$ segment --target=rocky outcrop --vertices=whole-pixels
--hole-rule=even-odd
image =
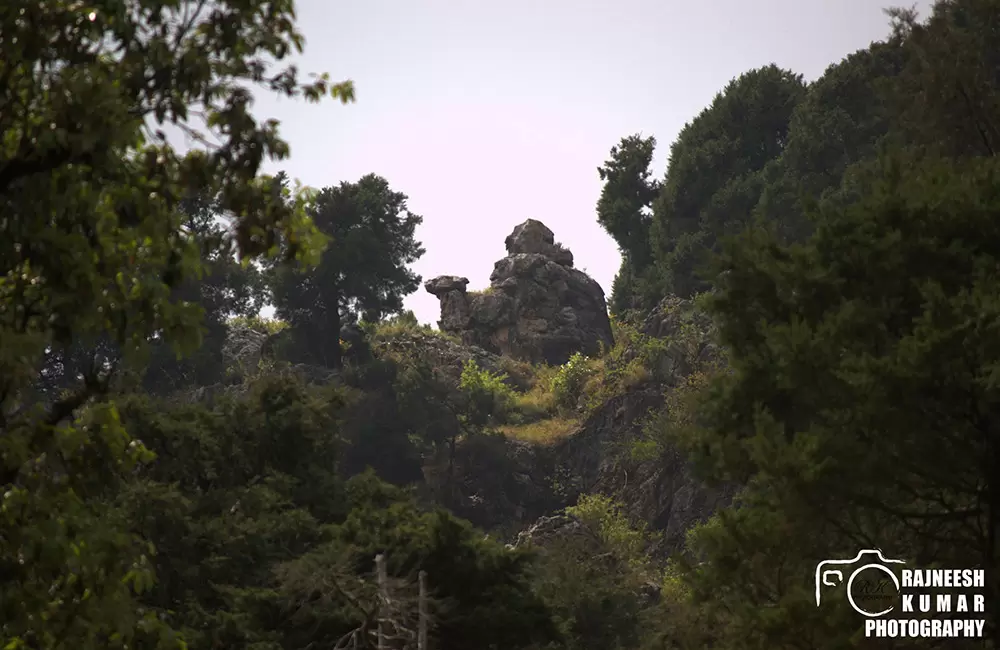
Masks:
[[[551,516],[543,516],[528,528],[518,534],[515,542],[509,546],[513,548],[529,548],[544,549],[569,540],[575,541],[586,547],[598,550],[602,547],[601,540],[593,530],[574,516],[566,514],[559,514]]]
[[[652,385],[616,396],[594,411],[574,434],[552,447],[532,446],[512,440],[476,440],[460,449],[456,463],[458,499],[449,507],[481,528],[518,537],[517,546],[545,544],[551,538],[583,534],[572,518],[552,514],[577,502],[581,495],[597,493],[608,495],[623,505],[626,513],[649,523],[650,529],[661,533],[648,551],[662,558],[683,548],[686,531],[729,503],[736,490],[734,486],[706,486],[693,475],[687,459],[675,448],[663,448],[655,457],[636,461],[630,452],[648,416],[665,405],[662,385]]]
[[[637,460],[630,452],[650,414],[665,407],[665,396],[692,373],[721,362],[710,318],[690,301],[672,297],[665,298],[647,317],[640,328],[644,335],[666,342],[664,349],[646,362],[654,379],[644,387],[633,389],[608,401],[589,418],[579,433],[565,440],[557,451],[560,465],[569,468],[571,474],[579,477],[581,493],[599,492],[616,498],[631,516],[647,521],[652,529],[662,533],[651,552],[663,556],[682,550],[687,530],[731,501],[738,487],[731,485],[707,486],[694,476],[689,462],[681,451],[662,441],[655,457]]]
[[[526,390],[530,385],[529,368],[523,368],[516,362],[488,352],[477,346],[464,345],[436,333],[414,330],[383,339],[377,339],[371,343],[374,355],[381,358],[389,356],[394,357],[405,365],[420,363],[432,368],[437,377],[442,380],[450,387],[457,390],[463,369],[468,361],[473,360],[479,369],[485,370],[496,375],[505,375],[505,383],[518,390]]]
[[[490,352],[534,363],[563,364],[577,351],[592,357],[598,355],[602,346],[609,347],[613,342],[604,293],[600,286],[585,273],[573,268],[573,254],[555,242],[552,231],[539,221],[530,219],[515,228],[505,242],[508,255],[495,264],[490,286],[485,292],[471,293],[467,292],[468,279],[456,276],[441,276],[425,282],[425,290],[439,298],[441,305],[440,328],[461,338],[464,343],[479,346]]]
[[[656,308],[641,326],[642,333],[666,342],[654,359],[643,358],[644,364],[653,364],[650,380],[612,397],[589,414],[577,431],[553,446],[532,446],[512,440],[479,440],[459,451],[456,474],[458,513],[483,528],[505,533],[518,546],[545,546],[555,539],[585,537],[589,534],[573,517],[557,513],[584,494],[601,493],[615,498],[630,516],[646,521],[658,535],[649,551],[660,558],[683,549],[686,531],[729,503],[738,488],[732,485],[708,486],[693,475],[690,464],[681,451],[663,443],[655,457],[636,458],[632,453],[650,416],[666,407],[665,396],[690,373],[718,360],[718,349],[712,340],[711,321],[688,301],[668,297]],[[620,356],[624,364],[642,352],[634,349]]]

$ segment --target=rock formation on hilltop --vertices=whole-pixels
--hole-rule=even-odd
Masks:
[[[425,283],[425,290],[439,298],[441,305],[440,329],[461,336],[463,343],[479,346],[491,352],[534,363],[563,364],[577,351],[592,357],[598,355],[602,345],[609,348],[613,342],[604,293],[601,287],[585,273],[573,268],[573,253],[555,242],[552,231],[539,221],[530,219],[516,227],[505,242],[508,255],[496,262],[487,291],[467,293],[468,278],[442,275]]]

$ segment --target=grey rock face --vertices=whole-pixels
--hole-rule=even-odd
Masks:
[[[440,276],[425,283],[425,289],[430,293],[439,297],[456,291],[464,294],[469,281],[467,278],[455,276]]]
[[[553,516],[541,517],[527,529],[518,533],[516,541],[509,546],[513,548],[524,548],[528,547],[543,548],[550,546],[555,542],[570,539],[577,539],[594,549],[599,549],[602,545],[593,531],[573,516],[565,514],[558,514]]]
[[[509,255],[523,254],[539,254],[560,264],[571,267],[573,266],[573,256],[571,252],[555,242],[553,232],[541,222],[533,219],[529,219],[516,227],[512,233],[505,239],[505,245]]]
[[[489,289],[480,293],[467,293],[468,279],[455,276],[441,276],[425,283],[425,289],[441,301],[440,329],[457,335],[467,344],[480,346],[491,352],[534,363],[563,364],[577,351],[592,357],[598,355],[602,346],[611,347],[613,341],[604,293],[600,286],[586,274],[574,268],[572,253],[555,242],[552,231],[539,221],[530,219],[516,227],[505,241],[508,255],[495,264]]]

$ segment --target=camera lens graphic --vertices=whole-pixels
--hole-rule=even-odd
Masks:
[[[873,618],[881,616],[891,611],[895,606],[890,606],[885,610],[875,613],[867,611],[860,607],[855,601],[852,587],[855,580],[860,573],[868,569],[876,569],[886,574],[895,586],[898,594],[900,587],[899,581],[895,574],[882,564],[872,563],[860,567],[852,573],[847,585],[847,597],[850,604],[857,612],[867,617]]]

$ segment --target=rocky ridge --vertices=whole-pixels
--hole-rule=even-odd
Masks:
[[[579,521],[557,513],[584,494],[599,493],[610,496],[623,505],[626,514],[649,523],[650,529],[659,533],[650,552],[662,558],[683,548],[686,531],[732,500],[736,486],[708,487],[695,478],[683,453],[671,447],[661,447],[654,457],[637,458],[631,453],[634,443],[641,438],[647,418],[664,407],[666,394],[698,368],[718,360],[719,350],[712,340],[711,321],[690,302],[672,297],[664,300],[646,319],[641,328],[642,334],[666,342],[664,352],[658,356],[654,379],[612,397],[589,413],[577,430],[552,446],[536,446],[513,440],[490,443],[492,450],[484,454],[482,441],[465,448],[461,455],[461,490],[464,496],[459,514],[485,529],[505,529],[519,540],[516,545],[545,546],[547,540],[567,535],[576,536]],[[488,471],[484,471],[483,455],[491,456]],[[633,351],[627,351],[622,360],[627,362]],[[565,526],[573,530],[558,531]]]
[[[635,459],[630,452],[649,415],[664,407],[665,394],[700,366],[720,358],[708,317],[688,301],[669,296],[640,325],[641,334],[666,343],[650,371],[657,378],[615,395],[589,412],[575,431],[552,446],[538,446],[512,439],[484,437],[461,444],[456,457],[458,499],[451,504],[456,513],[482,528],[517,537],[518,531],[533,531],[518,543],[542,545],[562,527],[579,528],[579,522],[558,513],[585,493],[601,493],[615,498],[629,515],[647,521],[652,529],[662,533],[651,552],[662,556],[681,549],[687,529],[730,501],[736,489],[731,486],[708,488],[694,479],[688,461],[676,449],[661,449],[656,458]],[[518,358],[557,362],[575,350],[593,354],[612,341],[602,290],[588,276],[570,267],[573,254],[553,242],[551,231],[531,219],[516,228],[507,241],[509,256],[498,262],[490,292],[470,295],[465,277],[443,276],[427,282],[427,289],[442,299],[441,329],[450,335],[415,329],[365,343],[376,357],[390,355],[423,361],[456,390],[462,370],[468,360],[493,373],[507,375],[507,383],[517,390],[528,389],[531,378]],[[250,368],[269,354],[272,341],[281,337],[241,329],[234,331],[226,349],[226,357]],[[572,328],[555,319],[540,325],[533,316],[558,314],[561,309],[575,312]],[[627,348],[616,362],[627,363],[640,352]],[[361,335],[345,326],[340,338],[353,340]],[[548,299],[540,294],[548,289],[554,293]],[[600,308],[603,319],[590,312]]]

